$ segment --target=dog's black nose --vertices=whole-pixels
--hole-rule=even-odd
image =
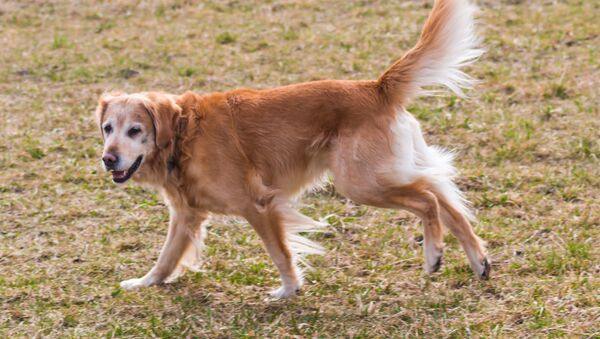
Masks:
[[[111,168],[115,166],[118,162],[118,156],[112,153],[107,153],[103,156],[102,160],[106,167],[110,169]]]

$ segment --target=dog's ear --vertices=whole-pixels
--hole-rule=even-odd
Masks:
[[[173,96],[162,93],[149,93],[146,95],[149,100],[145,102],[145,106],[148,112],[153,124],[155,135],[155,143],[158,148],[161,149],[167,148],[173,140],[175,133],[175,127],[181,113],[181,107],[176,104]]]

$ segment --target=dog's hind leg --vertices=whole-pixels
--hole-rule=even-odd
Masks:
[[[471,264],[477,275],[485,278],[489,273],[489,263],[477,238],[474,234],[468,220],[470,213],[460,192],[452,180],[455,170],[451,163],[452,158],[451,154],[435,147],[428,146],[423,139],[419,124],[409,113],[400,110],[394,119],[386,118],[374,121],[372,125],[363,124],[360,129],[352,134],[340,136],[330,158],[330,167],[333,173],[336,189],[342,194],[359,203],[388,208],[401,208],[413,212],[423,220],[424,229],[425,271],[432,273],[440,268],[443,244],[443,221],[465,248]]]
[[[146,275],[141,278],[132,279],[121,282],[120,286],[125,289],[130,289],[154,285],[163,283],[173,279],[173,273],[176,275],[180,265],[187,254],[195,246],[194,242],[204,241],[201,238],[204,234],[201,227],[202,222],[206,219],[207,214],[188,211],[178,211],[172,208],[171,213],[168,234],[158,259],[154,266]]]
[[[479,278],[484,279],[488,279],[490,274],[491,266],[480,239],[474,232],[472,227],[467,217],[457,209],[442,196],[438,194],[441,210],[441,216],[445,226],[456,236],[466,253],[472,268]]]
[[[441,219],[439,202],[435,194],[428,190],[429,184],[424,181],[418,180],[411,184],[401,186],[385,185],[380,185],[368,179],[369,174],[365,172],[363,178],[368,180],[356,181],[338,177],[335,178],[336,189],[345,196],[358,203],[386,208],[403,209],[413,213],[421,219],[424,230],[424,241],[423,248],[425,259],[424,270],[430,274],[436,272],[441,267],[443,250],[443,228]]]
[[[469,221],[475,219],[463,194],[452,180],[456,173],[455,169],[452,164],[453,154],[436,147],[428,146],[423,137],[419,124],[410,114],[403,112],[403,117],[412,127],[412,140],[416,154],[415,164],[420,172],[430,181],[430,191],[436,195],[440,208],[440,215],[445,226],[456,236],[466,253],[472,268],[479,278],[488,279],[490,272],[490,265],[480,240],[475,234]]]
[[[385,208],[404,209],[416,214],[422,221],[424,229],[424,240],[425,270],[430,274],[440,269],[443,249],[443,230],[437,197],[431,191],[429,182],[415,170],[417,159],[414,142],[412,135],[415,131],[415,119],[407,115],[397,119],[384,119],[375,121],[371,124],[364,124],[360,130],[348,136],[341,136],[338,140],[335,148],[331,154],[330,167],[333,173],[336,190],[356,202]],[[392,131],[390,125],[395,125]]]
[[[386,190],[385,199],[399,207],[407,210],[418,216],[422,221],[424,229],[424,238],[423,246],[425,261],[425,271],[430,274],[439,270],[442,263],[443,245],[443,228],[440,217],[440,206],[437,197],[431,191],[427,190],[427,184],[423,182],[418,181],[410,185],[390,189]]]

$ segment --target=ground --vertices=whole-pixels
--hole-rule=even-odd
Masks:
[[[0,337],[216,337],[339,337],[600,337],[600,205],[600,70],[600,1],[480,1],[479,31],[488,52],[467,71],[481,81],[465,101],[449,95],[416,100],[409,108],[422,123],[428,142],[456,150],[461,184],[477,213],[476,232],[485,239],[494,265],[490,281],[477,281],[455,239],[449,234],[442,271],[429,277],[422,270],[421,225],[415,217],[405,212],[358,206],[338,195],[330,185],[301,199],[298,206],[305,215],[330,223],[330,233],[310,236],[326,246],[326,255],[309,257],[312,267],[301,295],[293,300],[266,300],[267,291],[279,285],[277,273],[250,227],[242,220],[215,217],[210,225],[203,272],[188,272],[173,284],[133,291],[119,289],[119,281],[143,275],[155,261],[165,236],[168,213],[157,192],[131,184],[118,188],[100,168],[101,138],[92,113],[99,95],[106,90],[141,91],[147,90],[212,92],[242,87],[264,88],[317,79],[373,79],[415,42],[433,1],[226,1],[220,2],[168,1],[137,2],[7,1],[0,5]]]

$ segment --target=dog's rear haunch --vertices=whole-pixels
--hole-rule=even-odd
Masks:
[[[169,206],[171,215],[167,238],[155,266],[142,278],[123,281],[121,287],[132,288],[164,283],[176,278],[185,268],[194,269],[206,234],[202,224],[211,212],[241,216],[247,219],[260,237],[281,275],[282,286],[271,294],[279,298],[294,296],[302,284],[302,273],[297,264],[305,253],[320,254],[323,248],[299,234],[321,230],[324,225],[302,215],[291,208],[290,201],[319,181],[327,171],[332,175],[337,191],[355,202],[385,208],[406,209],[421,218],[424,228],[425,271],[432,273],[440,269],[443,246],[443,224],[459,239],[477,276],[488,279],[490,266],[480,239],[475,235],[470,223],[473,217],[462,194],[452,180],[455,173],[451,153],[426,144],[418,122],[404,109],[411,99],[425,93],[424,88],[439,85],[446,87],[458,95],[474,81],[459,69],[481,55],[474,32],[474,7],[464,0],[440,0],[435,3],[417,44],[376,80],[358,81],[325,80],[263,90],[240,89],[227,92],[198,95],[190,92],[174,95],[154,92],[131,94],[108,93],[100,99],[97,114],[105,144],[102,162],[117,183],[132,180],[159,188]]]

